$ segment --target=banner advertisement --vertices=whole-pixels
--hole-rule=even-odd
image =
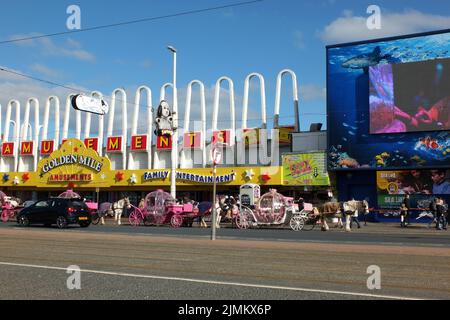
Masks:
[[[424,202],[428,201],[437,196],[444,198],[450,198],[450,170],[404,170],[400,171],[377,171],[377,183],[378,205],[381,208],[399,208],[406,194],[411,194],[411,206],[417,208],[421,206]]]
[[[318,152],[315,153],[283,155],[282,159],[283,165],[283,181],[284,185],[311,186],[330,186],[330,181],[326,166],[326,154],[323,152]]]

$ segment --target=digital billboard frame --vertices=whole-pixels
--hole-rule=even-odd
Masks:
[[[331,137],[334,133],[330,129],[334,120],[331,114],[331,96],[329,88],[330,88],[330,49],[345,48],[363,45],[372,45],[376,43],[389,42],[399,40],[403,40],[445,34],[450,34],[450,29],[443,29],[434,31],[417,33],[388,37],[377,38],[373,39],[327,45],[326,48],[326,76],[327,96],[326,100],[327,106],[326,105],[327,117],[327,153],[330,153],[332,145]],[[428,165],[414,166],[414,165],[379,167],[360,167],[356,168],[350,167],[342,167],[338,168],[330,166],[330,160],[327,156],[327,165],[329,171],[352,171],[356,170],[361,171],[371,171],[394,170],[428,169],[439,168],[449,168],[450,164],[434,165]],[[367,133],[370,135],[374,135],[369,132]],[[417,134],[421,132],[413,132]],[[449,132],[445,130],[444,132]]]

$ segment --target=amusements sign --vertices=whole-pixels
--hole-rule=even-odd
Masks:
[[[330,181],[328,173],[326,169],[326,154],[322,152],[318,152],[316,153],[284,155],[283,158],[283,181],[284,185],[311,186],[330,186]]]
[[[50,183],[51,184],[64,184],[69,182],[88,183],[94,183],[97,185],[107,185],[108,182],[102,179],[102,174],[108,173],[110,169],[110,163],[108,159],[104,157],[100,157],[95,150],[86,147],[85,143],[75,139],[69,139],[63,143],[60,149],[55,151],[47,158],[40,161],[38,167],[38,173],[42,184]]]

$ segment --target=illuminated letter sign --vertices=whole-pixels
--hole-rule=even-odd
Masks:
[[[184,148],[189,149],[200,149],[201,147],[201,142],[202,136],[201,132],[190,132],[184,134],[184,140],[183,144]]]
[[[229,130],[221,130],[219,131],[214,131],[213,134],[212,143],[213,145],[218,144],[223,144],[227,146],[231,146],[232,145],[231,136],[231,131]]]
[[[33,141],[25,141],[21,143],[20,151],[20,155],[32,155],[33,153]]]
[[[279,144],[282,145],[289,145],[291,142],[291,137],[290,133],[294,132],[295,131],[295,127],[293,126],[284,126],[279,128],[278,127],[279,133]]]
[[[172,137],[168,135],[163,135],[165,136],[157,136],[157,139],[156,144],[157,150],[167,150],[172,148]]]
[[[4,142],[2,145],[2,156],[13,156],[14,154],[14,142]]]
[[[107,152],[122,152],[122,137],[108,137],[107,140]]]
[[[243,129],[243,135],[244,143],[246,146],[249,145],[256,145],[260,143],[259,138],[259,129]]]
[[[43,155],[50,155],[54,150],[54,141],[52,140],[43,140],[42,142],[41,140],[40,154]]]
[[[86,138],[84,141],[86,148],[94,150],[98,152],[98,138]]]
[[[145,135],[137,135],[131,137],[131,151],[146,151],[147,149],[147,136]]]

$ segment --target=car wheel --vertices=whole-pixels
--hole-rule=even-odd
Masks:
[[[20,226],[24,227],[28,227],[30,224],[29,219],[25,216],[21,216],[20,218],[19,216],[18,222]]]
[[[56,224],[59,229],[63,229],[67,227],[67,219],[63,216],[59,216],[56,220]]]

